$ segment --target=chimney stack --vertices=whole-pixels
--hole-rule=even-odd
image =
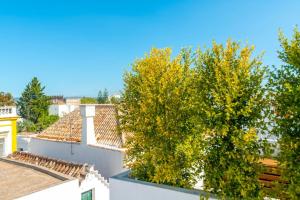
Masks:
[[[96,105],[88,105],[84,104],[86,105],[80,105],[80,111],[82,118],[82,130],[81,143],[87,145],[92,144],[96,144],[95,132],[94,127],[95,106]]]

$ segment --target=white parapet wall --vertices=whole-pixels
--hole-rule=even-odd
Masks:
[[[16,107],[14,106],[3,106],[5,107],[0,107],[0,117],[6,118],[9,117],[16,117],[17,115],[16,111]]]
[[[90,170],[90,172],[88,173],[83,181],[81,181],[80,186],[80,192],[82,193],[87,191],[92,190],[93,198],[93,200],[109,200],[109,186],[108,181],[101,176],[97,170]]]
[[[78,185],[79,187],[79,183],[77,179],[73,180],[67,181],[66,182],[53,186],[37,192],[35,192],[26,196],[16,199],[19,200],[42,200],[42,199],[46,200],[50,199],[61,200],[65,200],[69,199],[76,200],[80,200],[81,198],[81,194]]]
[[[110,190],[110,200],[141,200],[139,199],[148,200],[154,200],[152,199],[159,200],[200,200],[200,195],[205,198],[212,199],[218,199],[213,195],[209,194],[199,190],[191,190],[175,187],[159,184],[151,183],[143,181],[132,179],[128,177],[130,171],[127,171],[115,176],[111,177],[109,186]]]
[[[28,149],[29,152],[35,154],[68,161],[79,163],[86,163],[92,165],[107,179],[112,176],[124,171],[125,170],[123,165],[124,155],[124,151],[119,150],[111,148],[107,148],[94,145],[87,145],[79,143],[63,142],[53,141],[41,139],[34,137],[32,137],[29,144]]]

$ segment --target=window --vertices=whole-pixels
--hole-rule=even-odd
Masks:
[[[93,194],[92,190],[88,190],[90,191],[87,191],[81,194],[81,200],[93,200]]]

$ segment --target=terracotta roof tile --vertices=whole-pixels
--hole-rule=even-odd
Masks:
[[[95,110],[94,124],[95,130],[95,136],[98,144],[116,147],[121,148],[123,144],[122,137],[118,130],[118,125],[117,114],[116,109],[114,105],[96,105]],[[82,120],[79,108],[61,118],[55,123],[39,134],[37,137],[47,139],[60,141],[79,142],[81,141]]]
[[[59,160],[48,158],[49,157],[40,156],[24,152],[15,152],[7,157],[12,160],[20,161],[38,166],[47,168],[54,171],[70,176],[77,178],[81,178],[84,177],[87,172],[88,168],[86,164],[76,164]]]

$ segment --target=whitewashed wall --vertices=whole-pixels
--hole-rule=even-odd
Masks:
[[[33,193],[19,198],[16,200],[46,200],[50,199],[61,200],[81,200],[81,194],[84,192],[91,190],[93,191],[93,199],[96,200],[109,200],[109,190],[108,185],[107,185],[102,182],[96,177],[92,175],[90,175],[79,185],[78,179],[67,181],[64,182]]]
[[[117,150],[110,149],[106,148],[87,145],[77,143],[63,142],[59,142],[46,140],[35,138],[31,138],[30,145],[29,143],[28,151],[34,154],[36,154],[64,160],[73,162],[82,163],[86,163],[95,166],[95,169],[99,170],[99,173],[108,179],[110,177],[124,171],[123,164],[124,156],[124,152]]]
[[[46,200],[50,199],[61,200],[66,200],[70,199],[75,200],[80,200],[81,198],[81,194],[79,188],[79,183],[77,179],[69,181],[67,181],[62,183],[45,189],[28,195],[17,199],[20,200],[42,200],[42,199]]]
[[[48,110],[50,115],[58,115],[59,117],[63,117],[64,115],[69,113],[75,110],[75,109],[79,107],[78,105],[68,105],[66,104],[58,105],[52,104],[54,105],[50,105]]]
[[[110,178],[110,185],[109,183],[110,191],[110,200],[141,200],[139,199],[148,200],[154,200],[152,199],[159,200],[200,200],[200,192],[204,196],[208,195],[203,192],[196,190],[189,190],[176,187],[166,186],[168,185],[155,184],[147,182],[135,180],[133,179],[129,179],[126,172],[119,175]],[[211,197],[208,199],[216,199],[215,197]]]
[[[2,150],[3,152],[3,156],[5,156],[9,155],[12,151],[12,136],[11,121],[0,121],[0,138],[3,138],[4,140],[4,145]]]
[[[19,151],[23,150],[21,151],[28,151],[28,147],[31,140],[31,137],[23,135],[17,135],[17,150]]]
[[[80,193],[82,193],[91,190],[93,191],[93,199],[96,200],[109,200],[109,187],[108,182],[101,177],[101,175],[97,172],[91,173],[91,172],[86,176],[85,180],[82,181],[80,185]]]

